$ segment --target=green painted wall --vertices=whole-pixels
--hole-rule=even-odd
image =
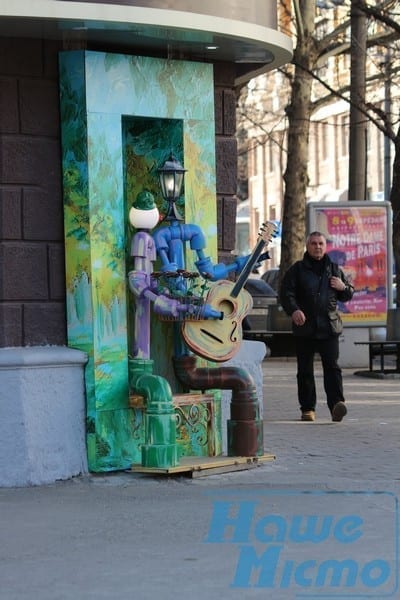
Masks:
[[[200,224],[209,241],[208,252],[215,260],[217,239],[215,183],[215,139],[212,65],[84,51],[73,51],[60,54],[60,85],[64,194],[68,340],[69,346],[87,351],[90,360],[86,369],[89,469],[96,471],[127,468],[134,462],[140,462],[140,439],[137,416],[128,406],[129,296],[126,283],[127,257],[130,241],[127,217],[132,195],[147,181],[157,193],[156,170],[160,159],[174,149],[188,171],[185,178],[185,221]],[[152,326],[152,353],[154,372],[165,377],[174,385],[168,350],[171,346],[172,326],[160,324],[154,319]],[[188,254],[188,268],[192,268],[192,256]],[[165,338],[169,343],[165,353]]]

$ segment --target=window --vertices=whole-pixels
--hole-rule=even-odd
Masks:
[[[274,169],[274,159],[275,155],[274,148],[275,144],[272,138],[270,138],[268,144],[268,171],[273,173]]]
[[[347,115],[341,115],[339,119],[340,135],[341,142],[340,146],[340,150],[341,156],[347,156],[349,151],[349,121]]]
[[[328,122],[323,120],[320,124],[320,128],[321,150],[321,160],[325,161],[328,159],[329,155],[329,148],[328,143],[329,145],[328,135],[329,131],[328,130]]]

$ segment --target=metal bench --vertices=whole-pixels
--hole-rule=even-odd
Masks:
[[[369,352],[369,371],[373,372],[374,357],[380,357],[380,367],[379,371],[383,373],[385,372],[385,356],[393,355],[396,356],[396,371],[400,372],[400,340],[370,340],[372,341],[354,342],[357,345],[367,345]]]
[[[400,345],[399,324],[400,312],[396,309],[388,309],[387,313],[386,330],[386,335],[385,339],[372,339],[368,341],[358,342],[353,342],[357,345],[367,345],[369,352],[369,370],[371,373],[374,369],[374,358],[379,357],[379,363],[380,367],[379,372],[384,373],[385,371],[385,356],[396,356],[396,363],[395,372],[400,372]]]

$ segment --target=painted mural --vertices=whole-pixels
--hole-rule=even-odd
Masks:
[[[148,190],[154,196],[161,220],[167,209],[166,203],[162,197],[157,169],[161,166],[171,152],[183,163],[183,120],[136,118],[123,118],[123,140],[124,172],[126,207],[126,223],[129,223],[128,212],[130,207],[139,193],[143,190]],[[170,356],[163,352],[163,347],[166,339],[168,348],[173,348],[173,338],[174,332],[171,324],[154,317],[151,323],[151,357],[156,356],[156,372],[169,380],[172,384],[174,391],[178,391],[174,376],[171,370]],[[128,343],[130,351],[132,338],[132,299],[128,294]],[[185,214],[185,203],[183,195],[177,204],[183,217]],[[131,226],[126,233],[126,239],[130,240],[135,231]],[[128,267],[130,258],[127,254],[126,261]]]
[[[172,150],[188,170],[185,180],[184,206],[180,207],[187,221],[199,223],[209,241],[208,254],[216,256],[216,226],[213,83],[212,65],[83,51],[73,51],[60,54],[60,86],[64,185],[68,344],[88,353],[89,361],[86,371],[88,449],[89,468],[94,471],[129,468],[132,463],[140,461],[142,411],[129,404],[128,364],[130,341],[130,303],[126,285],[127,253],[132,233],[129,229],[127,216],[132,198],[144,186],[154,193],[162,213],[163,208],[156,172],[161,163]],[[171,326],[154,319],[152,323],[152,355],[156,372],[171,381],[172,368],[168,348],[172,348]],[[187,256],[188,266],[195,257]]]

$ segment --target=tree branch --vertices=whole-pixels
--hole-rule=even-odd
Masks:
[[[394,142],[396,138],[396,135],[390,123],[388,118],[384,119],[384,125],[370,113],[374,112],[382,119],[382,112],[376,107],[370,103],[363,106],[358,103],[354,103],[352,100],[333,88],[323,80],[314,72],[307,69],[301,65],[296,65],[300,68],[309,72],[312,76],[314,78],[334,96],[347,102],[351,106],[355,107],[386,136]]]
[[[395,31],[400,34],[400,24],[398,23],[384,12],[383,13],[382,7],[373,6],[368,4],[365,0],[355,0],[357,5],[359,9],[369,16],[371,16],[375,19],[383,23]],[[396,4],[393,2],[388,2],[385,4],[392,4]]]

